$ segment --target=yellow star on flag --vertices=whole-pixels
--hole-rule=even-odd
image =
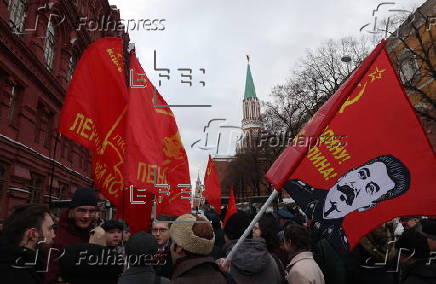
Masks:
[[[371,82],[376,81],[374,80],[380,79],[382,78],[381,73],[382,73],[386,71],[386,69],[379,70],[377,66],[375,70],[375,71],[369,74],[368,76],[371,77]]]

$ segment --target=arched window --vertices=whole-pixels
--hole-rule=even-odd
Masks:
[[[47,26],[47,29],[44,47],[44,56],[46,60],[47,66],[48,69],[52,69],[53,65],[55,50],[55,29],[50,20]]]
[[[21,32],[23,29],[25,17],[25,14],[26,0],[9,0],[8,11],[9,9],[10,15],[10,24],[12,28],[13,28],[15,32]]]

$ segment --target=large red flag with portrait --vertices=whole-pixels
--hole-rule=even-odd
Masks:
[[[214,162],[209,154],[209,157],[205,175],[204,178],[204,185],[205,189],[202,194],[209,203],[209,204],[213,206],[215,210],[218,214],[221,214],[221,188],[219,176]]]
[[[299,205],[312,222],[313,226],[341,252],[356,245],[363,236],[384,223],[398,216],[417,215],[436,215],[436,162],[435,155],[385,50],[383,40],[334,95],[325,103],[267,172],[266,177],[278,189],[284,188]]]

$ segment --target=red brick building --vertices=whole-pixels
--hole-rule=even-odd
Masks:
[[[49,202],[51,185],[51,200],[68,199],[76,188],[84,186],[92,186],[90,154],[85,148],[67,139],[58,136],[57,128],[58,119],[68,84],[71,78],[76,62],[88,45],[97,39],[107,36],[122,36],[127,37],[122,28],[96,28],[96,23],[119,22],[119,11],[106,0],[2,0],[0,4],[0,202],[0,219],[3,219],[14,205],[29,202]],[[89,25],[78,25],[86,21]]]
[[[414,107],[432,146],[434,151],[436,151],[436,109],[435,105],[436,99],[436,82],[435,77],[436,55],[435,51],[436,47],[436,27],[435,23],[436,7],[436,0],[429,0],[424,3],[411,15],[404,21],[388,40],[387,50],[399,74],[411,103]]]

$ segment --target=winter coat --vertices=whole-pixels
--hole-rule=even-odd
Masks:
[[[155,270],[157,275],[170,279],[172,277],[173,271],[173,266],[171,254],[170,249],[170,243],[168,243],[162,251],[158,251],[155,256],[157,260],[158,258],[159,260],[159,264],[154,266],[154,270]]]
[[[132,267],[128,269],[119,277],[118,284],[142,284],[146,283],[155,284],[153,283],[160,284],[169,284],[170,280],[163,277],[157,276],[152,266],[147,266]],[[156,277],[159,277],[160,280],[156,280]]]
[[[65,247],[71,244],[80,243],[88,243],[89,241],[91,228],[85,229],[81,229],[76,226],[71,219],[67,218],[67,211],[63,213],[63,214],[60,220],[58,228],[55,233],[56,237],[55,237],[53,246],[55,249],[52,254],[50,258],[49,271],[46,273],[44,281],[45,284],[52,284],[58,277],[59,271],[59,267],[58,261],[53,260],[59,257],[63,252]]]
[[[289,284],[324,284],[324,276],[318,265],[314,260],[312,252],[307,251],[298,253],[290,262],[287,268],[288,272],[287,279]]]
[[[347,284],[347,275],[344,263],[342,259],[329,243],[326,239],[321,239],[314,245],[313,250],[313,255],[315,260],[319,266],[324,275],[324,279],[326,284]]]
[[[246,239],[240,246],[232,258],[231,262],[230,273],[237,283],[245,284],[246,283],[261,284],[265,283],[272,284],[280,284],[282,280],[281,274],[278,266],[275,260],[268,251],[264,239]],[[228,248],[228,252],[230,252],[230,248]]]
[[[40,284],[44,282],[42,277],[44,273],[40,273],[36,271],[43,271],[44,267],[43,262],[38,259],[35,266],[36,251],[23,247],[4,244],[0,249],[0,276],[1,274],[0,282],[3,284]]]
[[[436,264],[433,260],[428,266],[429,259],[425,259],[414,264],[406,268],[403,272],[403,280],[400,284],[436,284]]]
[[[208,257],[204,257],[186,258],[178,260],[175,266],[173,275],[170,283],[177,284],[201,284],[205,283],[210,284],[226,284],[228,283],[226,279],[216,263],[212,257]]]
[[[363,237],[359,244],[344,258],[348,274],[348,279],[353,281],[353,284],[371,284],[378,283],[389,284],[398,283],[398,273],[396,272],[397,260],[398,255],[393,243],[391,243],[394,239],[392,232],[388,226],[382,226]]]
[[[76,243],[88,243],[90,236],[90,230],[93,228],[83,229],[78,228],[73,222],[73,220],[63,216],[59,223],[59,228],[55,231],[56,236],[54,240],[54,246],[57,248],[62,250],[68,245]]]

